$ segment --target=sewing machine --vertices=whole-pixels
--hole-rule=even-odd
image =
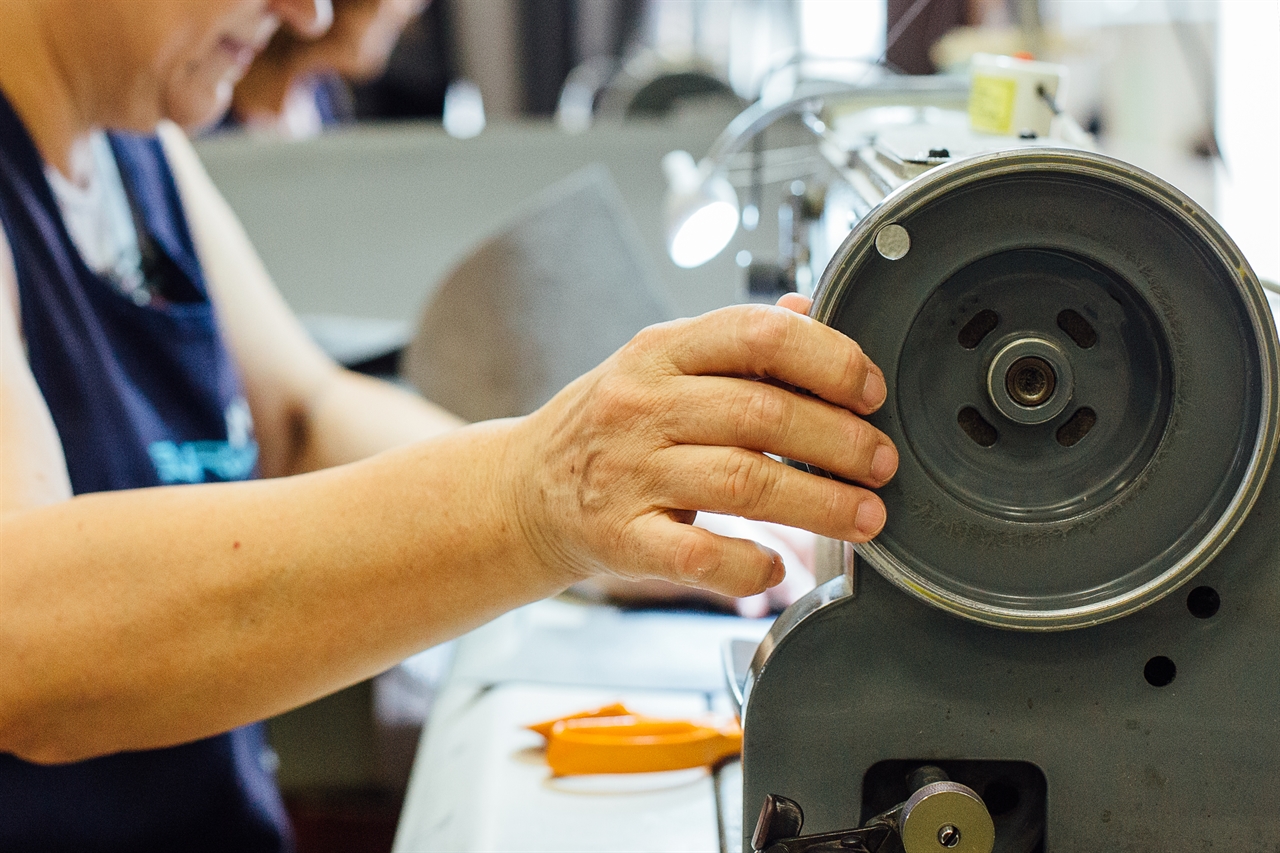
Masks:
[[[457,667],[423,745],[397,849],[673,849],[869,853],[1081,853],[1280,850],[1280,481],[1268,475],[1280,438],[1280,343],[1263,288],[1226,233],[1186,194],[1138,168],[1089,151],[1088,140],[1041,133],[978,132],[966,115],[919,105],[839,112],[830,96],[805,96],[734,125],[755,129],[782,114],[801,114],[838,179],[793,193],[785,280],[798,287],[817,277],[812,315],[855,338],[886,373],[891,396],[871,421],[896,441],[902,462],[893,483],[881,490],[890,522],[868,545],[822,544],[832,578],[787,610],[763,636],[726,644],[723,669],[744,729],[744,758],[696,779],[652,782],[653,790],[560,790],[531,756],[537,743],[519,727],[537,718],[621,699],[675,716],[721,704],[704,671],[711,636],[684,635],[699,623],[664,626],[663,636],[703,662],[697,682],[602,661],[604,648],[629,662],[663,660],[643,614],[616,614],[605,632],[561,611],[546,625],[549,603],[508,617],[462,641],[472,660]],[[735,138],[712,148],[727,160],[744,150]],[[660,701],[652,689],[694,691]],[[550,636],[559,658],[538,652]]]
[[[745,732],[742,849],[783,853],[824,850],[1003,852],[1280,850],[1280,482],[1271,475],[1280,411],[1280,349],[1264,290],[1231,240],[1202,209],[1177,189],[1125,163],[1040,138],[983,137],[958,122],[919,120],[832,146],[845,179],[820,216],[856,223],[825,265],[811,314],[857,340],[889,377],[890,399],[871,419],[901,450],[900,471],[881,493],[890,519],[880,537],[849,551],[845,570],[782,614],[735,682]]]

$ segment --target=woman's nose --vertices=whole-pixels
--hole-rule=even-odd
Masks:
[[[318,37],[328,30],[333,21],[333,9],[331,0],[272,0],[271,5],[273,12],[288,26],[304,37]]]

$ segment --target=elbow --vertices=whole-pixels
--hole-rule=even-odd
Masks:
[[[55,748],[47,748],[37,747],[32,749],[16,749],[8,752],[15,757],[25,762],[42,766],[53,766],[69,764],[84,760],[92,756],[75,754]]]
[[[45,765],[64,763],[59,758],[40,737],[31,731],[31,727],[6,710],[0,711],[0,753],[9,754],[28,762]]]
[[[38,696],[13,686],[23,684],[23,680],[10,680],[7,674],[0,673],[0,684],[11,685],[0,692],[0,753],[10,754],[24,761],[40,765],[52,765],[72,763],[104,754],[107,750],[97,749],[82,736],[77,736],[79,726],[70,725],[64,708],[61,713]]]
[[[40,715],[19,707],[22,703],[16,702],[14,696],[0,698],[0,753],[10,754],[24,761],[40,765],[52,765],[70,763],[87,757],[72,750],[55,735],[51,726],[39,725]]]
[[[47,731],[38,731],[38,727],[14,725],[7,721],[0,722],[0,753],[10,754],[23,761],[38,765],[49,766],[74,763],[96,757],[103,753],[84,749],[66,741]]]

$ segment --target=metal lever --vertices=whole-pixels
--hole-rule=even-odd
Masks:
[[[802,836],[803,812],[797,802],[775,794],[766,795],[752,839],[753,853],[882,853],[890,853],[886,844],[894,835],[900,839],[904,853],[991,853],[994,846],[994,824],[982,800],[968,787],[951,781],[940,768],[926,765],[912,772],[907,781],[913,793],[906,801],[871,819],[863,827]]]
[[[765,799],[753,837],[753,853],[880,853],[882,846],[894,833],[894,829],[886,823],[869,822],[866,827],[804,836],[799,835],[803,822],[803,814],[799,805],[790,799],[769,793]]]

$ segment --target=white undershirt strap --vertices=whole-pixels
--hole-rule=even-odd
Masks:
[[[118,166],[105,133],[96,130],[89,139],[90,158],[87,184],[83,186],[68,181],[56,168],[46,165],[45,172],[71,238],[89,268],[108,279],[123,293],[144,304],[151,299],[143,271],[137,230]]]

